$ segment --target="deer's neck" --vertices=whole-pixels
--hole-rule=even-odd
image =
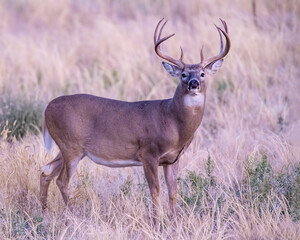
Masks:
[[[192,137],[194,133],[197,129],[201,123],[204,112],[206,96],[205,92],[194,95],[187,94],[182,92],[182,90],[178,87],[170,104],[170,110],[175,117],[178,122],[179,130],[182,133],[179,135],[183,135],[187,138]]]

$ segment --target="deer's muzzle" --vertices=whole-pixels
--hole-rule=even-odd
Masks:
[[[196,79],[191,79],[188,83],[188,90],[191,90],[194,89],[192,90],[199,89],[200,85],[200,82]]]

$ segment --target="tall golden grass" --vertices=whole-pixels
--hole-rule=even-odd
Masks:
[[[93,164],[86,160],[81,162],[70,186],[76,208],[74,214],[67,213],[57,186],[52,184],[49,191],[49,211],[43,215],[38,201],[39,189],[39,168],[53,158],[55,154],[47,155],[43,146],[42,136],[29,135],[21,140],[6,140],[9,129],[3,128],[0,146],[0,239],[11,239],[197,239],[297,239],[300,235],[300,226],[288,212],[288,204],[277,195],[279,205],[273,206],[273,201],[266,199],[267,208],[262,212],[258,207],[246,205],[235,195],[226,195],[230,189],[247,177],[244,166],[246,160],[259,158],[262,154],[266,155],[275,173],[279,173],[283,168],[294,169],[300,158],[300,40],[300,5],[298,0],[280,1],[256,1],[256,10],[254,15],[252,1],[240,0],[189,1],[153,0],[130,1],[76,0],[57,1],[19,0],[2,0],[0,4],[0,89],[2,96],[45,104],[53,98],[62,94],[85,93],[130,101],[169,98],[173,95],[177,82],[165,72],[153,48],[153,34],[156,23],[162,16],[170,20],[165,30],[170,33],[176,32],[176,36],[163,46],[170,55],[178,57],[180,45],[184,49],[187,63],[199,62],[200,47],[204,44],[205,56],[210,57],[219,51],[219,38],[213,23],[219,24],[219,16],[227,21],[232,42],[232,48],[221,69],[215,77],[208,79],[209,84],[204,119],[190,147],[180,161],[180,177],[184,178],[188,169],[204,175],[208,154],[213,160],[215,182],[223,184],[223,190],[215,194],[213,188],[208,194],[224,195],[226,200],[220,209],[217,196],[210,201],[201,200],[200,212],[180,199],[178,220],[168,218],[166,187],[162,183],[162,217],[160,230],[155,230],[149,217],[150,198],[141,168],[111,169]],[[8,110],[1,106],[1,114]]]

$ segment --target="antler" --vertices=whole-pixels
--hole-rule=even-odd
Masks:
[[[225,57],[228,53],[231,45],[229,36],[228,29],[226,22],[220,18],[224,28],[224,30],[223,30],[219,27],[215,25],[218,31],[220,38],[220,51],[218,55],[213,57],[206,60],[204,60],[203,51],[203,45],[202,47],[200,55],[201,56],[201,60],[200,64],[205,68],[206,67],[213,62],[215,62]],[[223,44],[222,33],[225,37],[226,41],[226,45],[224,51],[223,48]]]
[[[175,35],[175,33],[165,37],[161,38],[160,39],[163,30],[168,20],[165,21],[159,31],[158,37],[157,35],[157,31],[158,33],[159,26],[164,19],[163,17],[158,23],[155,30],[154,35],[155,53],[156,51],[157,55],[166,60],[182,68],[184,67],[183,56],[184,56],[182,48],[181,49],[181,54],[180,59],[177,60],[173,58],[162,53],[160,48],[160,44],[170,38]]]

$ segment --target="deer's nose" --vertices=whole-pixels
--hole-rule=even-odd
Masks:
[[[191,89],[195,89],[199,88],[200,84],[198,80],[194,79],[191,79],[188,83],[188,88]]]

